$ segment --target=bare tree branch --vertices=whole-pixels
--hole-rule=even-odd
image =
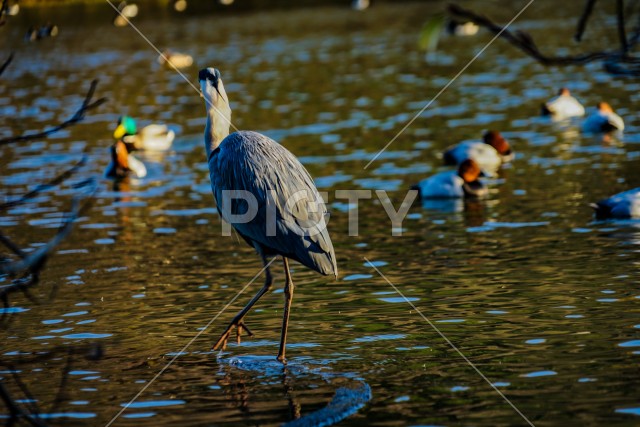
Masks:
[[[621,51],[602,51],[576,55],[564,56],[548,56],[541,53],[530,35],[521,31],[512,32],[495,23],[488,18],[454,4],[450,4],[448,9],[450,14],[470,20],[477,24],[486,28],[494,34],[498,34],[515,46],[544,65],[558,65],[583,64],[599,60],[609,60],[617,63],[622,62],[635,64],[640,63],[640,59],[625,56]]]
[[[72,208],[58,230],[55,236],[46,244],[40,247],[34,251],[26,254],[8,239],[3,235],[1,241],[21,258],[12,262],[6,262],[0,265],[0,275],[5,275],[16,277],[10,284],[0,287],[0,300],[3,302],[5,309],[0,317],[0,321],[4,321],[8,314],[9,300],[9,295],[16,292],[21,292],[29,299],[37,303],[34,297],[29,293],[29,289],[34,286],[39,282],[39,275],[46,261],[53,251],[64,239],[70,232],[74,222],[77,218],[82,210],[87,206],[87,202],[81,205],[81,199],[90,198],[97,189],[96,181],[93,178],[76,185],[78,188],[86,186],[90,186],[90,190],[87,194],[75,196],[72,202]]]
[[[50,135],[74,124],[84,119],[86,112],[97,107],[106,102],[107,98],[101,98],[91,103],[98,81],[99,80],[93,80],[83,103],[81,106],[70,119],[50,129],[37,133],[5,138],[0,140],[0,145],[4,145],[12,143],[44,138]]]
[[[72,167],[46,183],[39,185],[29,192],[18,198],[0,205],[0,211],[19,205],[36,196],[40,193],[58,185],[77,172],[80,168],[86,164],[87,156],[83,155],[82,159]]]
[[[32,272],[40,270],[47,258],[56,246],[68,235],[71,230],[73,223],[77,218],[83,206],[80,203],[81,196],[75,196],[72,205],[72,209],[68,214],[66,220],[62,223],[55,236],[49,242],[26,256],[26,257],[9,264],[0,265],[0,274],[14,275],[22,271],[28,270]],[[95,180],[90,180],[86,185],[92,184],[91,195],[95,190]]]

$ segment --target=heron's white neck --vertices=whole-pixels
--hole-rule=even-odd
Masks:
[[[231,111],[226,101],[220,98],[221,95],[204,92],[207,115],[207,121],[205,131],[205,148],[207,157],[219,146],[223,139],[229,135],[229,130],[231,122]],[[223,88],[220,83],[219,89],[226,99],[226,95]]]

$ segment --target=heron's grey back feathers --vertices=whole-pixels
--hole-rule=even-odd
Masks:
[[[327,211],[310,175],[296,157],[280,144],[261,134],[249,131],[241,131],[228,135],[211,155],[209,161],[209,166],[212,189],[221,216],[226,220],[250,243],[254,241],[260,244],[268,253],[279,254],[298,261],[310,268],[323,274],[338,274],[334,250],[326,227],[314,228],[325,223]],[[221,208],[224,190],[244,190],[254,195],[257,201],[258,209],[256,216],[247,223],[232,223]],[[233,215],[243,214],[248,207],[244,200],[235,200],[228,209]],[[267,211],[267,203],[274,203],[272,212],[275,212],[275,230],[268,236],[267,231],[271,220]],[[303,191],[300,196],[301,203],[285,204],[295,193]]]

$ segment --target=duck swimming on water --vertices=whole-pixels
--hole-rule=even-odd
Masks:
[[[121,179],[131,174],[138,178],[142,178],[147,175],[147,171],[145,165],[131,154],[123,141],[119,140],[110,147],[111,160],[105,172],[105,177],[113,179]]]
[[[590,133],[594,133],[618,131],[624,130],[624,122],[622,118],[614,112],[613,108],[606,101],[598,103],[595,111],[586,118],[583,124],[583,132]]]
[[[640,219],[640,188],[635,188],[615,195],[590,205],[594,210],[596,220],[617,219]]]
[[[130,150],[139,150],[164,151],[170,148],[175,137],[174,131],[170,130],[167,125],[159,124],[151,124],[138,131],[135,120],[128,116],[120,116],[118,123],[113,135],[116,140],[121,140],[126,143]]]
[[[513,152],[509,144],[498,131],[488,131],[483,136],[483,141],[463,142],[449,148],[443,154],[444,163],[448,165],[460,165],[465,159],[472,159],[482,170],[486,175],[493,175],[500,167],[503,163],[511,161],[513,157]]]
[[[585,110],[581,103],[574,97],[570,93],[568,88],[563,87],[559,90],[558,95],[542,105],[542,115],[551,117],[555,120],[562,120],[574,117],[579,117],[584,116]]]
[[[466,159],[460,163],[457,171],[447,171],[436,174],[420,182],[411,188],[418,190],[422,199],[439,198],[473,198],[482,197],[488,194],[488,189],[479,179],[482,172],[478,164],[473,159]]]

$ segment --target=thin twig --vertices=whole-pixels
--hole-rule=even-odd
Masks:
[[[622,55],[625,56],[627,55],[629,48],[625,27],[624,2],[624,0],[617,0],[616,4],[616,8],[617,26],[618,34]]]
[[[638,22],[637,22],[632,34],[629,39],[629,49],[633,49],[638,42],[640,41],[640,13],[638,13]]]
[[[19,257],[24,259],[24,258],[28,255],[12,241],[2,234],[0,232],[0,243],[4,244],[10,250]]]
[[[587,0],[586,5],[585,3],[585,8],[578,22],[576,33],[574,36],[574,39],[579,42],[581,41],[589,18],[591,15],[595,4],[597,0]]]
[[[87,156],[84,154],[80,161],[78,162],[72,167],[46,183],[38,185],[32,190],[18,198],[0,205],[0,211],[19,205],[36,196],[40,193],[58,185],[77,172],[80,168],[86,164]]]
[[[2,75],[5,70],[12,61],[14,56],[14,55],[12,52],[7,59],[5,61],[0,67],[0,75]]]
[[[9,0],[3,0],[1,5],[0,8],[0,26],[4,25],[6,21],[4,17],[8,8],[7,5],[7,1]]]
[[[12,143],[44,138],[50,135],[74,124],[84,119],[86,112],[97,107],[106,102],[107,98],[101,98],[93,102],[91,100],[95,91],[98,81],[97,79],[91,82],[90,88],[81,106],[70,119],[50,129],[37,133],[5,138],[0,140],[0,145],[4,145]]]

